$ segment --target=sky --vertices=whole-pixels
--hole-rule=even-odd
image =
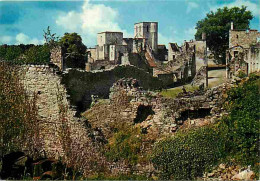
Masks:
[[[40,44],[44,43],[43,32],[49,25],[52,32],[61,37],[66,32],[70,33],[75,32],[81,35],[84,44],[88,47],[94,47],[96,44],[97,33],[104,31],[122,31],[125,37],[133,37],[134,31],[134,23],[148,21],[157,21],[159,27],[158,32],[159,44],[167,44],[170,42],[176,42],[180,44],[185,40],[189,40],[194,39],[194,35],[196,31],[195,27],[197,22],[205,17],[208,12],[216,10],[225,6],[230,7],[245,5],[251,11],[254,17],[250,24],[250,28],[260,30],[260,0],[84,0],[81,1],[77,0],[64,1],[58,0],[54,1],[40,0],[42,1],[30,0],[25,1],[19,0],[8,1],[4,0],[0,0],[0,44]]]

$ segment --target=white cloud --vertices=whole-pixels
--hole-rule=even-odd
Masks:
[[[12,39],[12,37],[10,36],[1,36],[0,39],[0,44],[7,44],[11,43]]]
[[[56,20],[56,24],[60,26],[66,31],[79,33],[82,37],[84,43],[88,45],[92,45],[92,46],[96,44],[96,39],[97,33],[104,31],[120,31],[124,33],[124,37],[128,37],[131,36],[127,31],[121,28],[120,27],[117,21],[117,19],[119,16],[118,11],[108,6],[106,6],[102,4],[92,4],[87,0],[83,3],[82,10],[81,12],[70,11],[70,12],[60,14]]]
[[[43,44],[44,41],[43,40],[39,40],[36,38],[31,39],[30,37],[22,33],[20,33],[16,35],[15,40],[16,40],[16,44],[36,44],[34,45],[39,44]]]
[[[192,10],[198,8],[199,6],[197,3],[193,2],[188,2],[187,4],[187,8],[186,13],[190,13],[191,11]]]
[[[247,0],[236,0],[236,1],[229,3],[223,4],[219,6],[214,6],[210,8],[211,11],[215,11],[219,8],[224,8],[222,7],[227,6],[228,8],[235,7],[247,6],[247,10],[250,10],[252,12],[253,16],[257,16],[260,17],[260,6],[259,1],[255,3]]]

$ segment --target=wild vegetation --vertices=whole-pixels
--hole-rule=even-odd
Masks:
[[[259,153],[258,149],[259,145],[260,123],[259,124],[260,100],[255,98],[260,96],[259,88],[260,86],[260,81],[259,76],[252,74],[249,79],[237,87],[230,90],[228,93],[226,101],[226,108],[230,115],[224,117],[214,125],[195,129],[184,132],[179,132],[174,136],[158,142],[155,147],[153,153],[152,161],[159,170],[161,171],[160,178],[165,179],[195,179],[203,174],[203,172],[210,169],[218,163],[224,162],[228,164],[238,164],[246,166],[251,164],[256,171],[258,169]]]

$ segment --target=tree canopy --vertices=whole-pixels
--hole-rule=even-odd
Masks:
[[[86,50],[86,46],[82,43],[82,39],[81,36],[76,33],[65,33],[63,37],[60,39],[60,43],[66,48],[67,53],[80,54],[85,54]]]
[[[202,33],[205,32],[206,34],[206,39],[207,45],[209,48],[213,53],[216,60],[220,63],[224,63],[225,61],[225,51],[228,47],[229,37],[229,32],[232,21],[234,24],[234,29],[247,29],[249,28],[249,24],[253,17],[251,12],[247,10],[247,7],[243,6],[241,8],[237,7],[230,8],[224,7],[225,8],[220,8],[215,12],[212,11],[205,16],[207,17],[197,22],[196,27],[197,31],[195,35],[195,40],[200,40],[201,38]]]
[[[63,37],[58,41],[65,50],[66,54],[66,65],[69,67],[74,68],[78,67],[79,68],[83,68],[85,67],[85,63],[86,55],[85,57],[87,47],[82,43],[82,39],[81,36],[76,33],[65,33]]]

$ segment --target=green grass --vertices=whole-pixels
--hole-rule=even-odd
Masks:
[[[182,86],[178,87],[169,89],[162,90],[160,93],[162,96],[170,98],[176,98],[177,95],[182,92]],[[198,87],[196,86],[186,85],[184,86],[187,92],[189,91],[192,92],[198,89]]]

